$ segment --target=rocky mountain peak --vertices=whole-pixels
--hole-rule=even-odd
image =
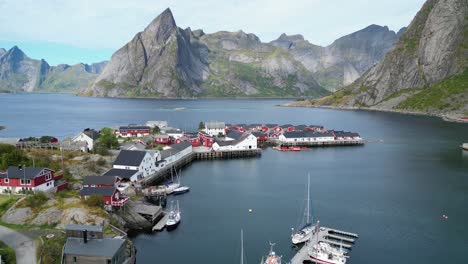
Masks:
[[[155,42],[158,44],[162,44],[166,42],[169,37],[177,30],[177,26],[172,13],[168,7],[148,25],[141,34],[141,38],[145,46],[150,47]]]
[[[22,50],[20,49],[15,45],[11,49],[6,52],[5,57],[6,58],[8,58],[8,60],[15,61],[19,61],[23,59],[24,58],[28,58]]]
[[[4,48],[0,48],[0,57],[7,52]]]

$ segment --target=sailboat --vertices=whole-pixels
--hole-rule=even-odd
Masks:
[[[166,225],[168,229],[177,227],[181,220],[181,214],[178,201],[176,201],[176,205],[174,207],[174,203],[172,200],[171,205],[171,209],[167,220]]]
[[[265,261],[263,257],[262,256],[261,264],[281,264],[282,258],[282,256],[277,256],[273,249],[273,248],[275,244],[274,243],[270,243],[270,249],[269,253],[266,257]]]
[[[171,168],[171,183],[170,181],[167,185],[166,183],[166,192],[167,194],[171,194],[175,191],[174,190],[180,187],[180,179],[177,174],[177,171],[176,173],[176,177],[177,181],[174,181],[173,169],[174,169],[175,172],[175,168]]]
[[[292,243],[295,245],[302,244],[300,243],[305,243],[309,238],[311,233],[314,228],[310,219],[310,173],[308,176],[307,195],[306,199],[307,201],[305,217],[305,221],[304,225],[297,230],[297,232],[293,233],[291,237]]]

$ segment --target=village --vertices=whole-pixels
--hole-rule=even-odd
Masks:
[[[270,146],[279,151],[305,151],[313,147],[349,145],[361,145],[365,143],[358,133],[330,130],[318,125],[238,124],[227,124],[223,122],[200,122],[198,131],[186,132],[169,126],[168,121],[149,121],[143,125],[131,124],[112,129],[106,128],[99,131],[87,128],[75,136],[61,140],[51,136],[45,136],[39,139],[31,138],[23,139],[1,138],[0,144],[11,145],[18,149],[50,149],[69,152],[84,153],[102,153],[102,141],[109,140],[116,142],[103,151],[112,157],[112,166],[100,174],[83,176],[80,183],[71,185],[64,178],[63,157],[62,153],[62,170],[56,172],[48,167],[25,166],[18,164],[11,164],[4,172],[0,172],[0,194],[5,195],[26,195],[39,192],[50,193],[67,192],[68,189],[76,189],[82,201],[92,201],[99,200],[97,204],[103,208],[113,219],[117,219],[119,224],[112,225],[110,220],[106,225],[116,231],[112,237],[102,237],[103,222],[96,225],[87,225],[86,221],[76,221],[63,227],[68,233],[61,257],[64,263],[84,263],[91,259],[116,259],[115,263],[135,263],[135,250],[126,237],[126,231],[139,230],[161,231],[165,228],[176,227],[181,218],[177,200],[173,199],[170,208],[166,210],[168,195],[178,195],[188,192],[190,187],[180,185],[180,169],[197,160],[257,157],[261,155],[262,147]],[[90,249],[95,243],[107,247],[108,253]]]

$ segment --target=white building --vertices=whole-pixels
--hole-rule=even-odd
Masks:
[[[300,131],[294,131],[292,132],[284,132],[283,134],[279,135],[278,140],[281,142],[287,143],[302,142],[323,142],[334,141],[335,137],[333,133],[331,132],[326,132],[320,133],[322,132]]]
[[[243,134],[242,136],[236,139],[232,140],[222,140],[216,139],[211,148],[215,151],[225,151],[240,150],[244,150],[257,149],[257,139],[254,135],[250,134]]]
[[[147,121],[146,124],[146,126],[148,126],[152,128],[157,127],[161,129],[168,127],[168,122],[166,121]]]
[[[114,162],[113,167],[115,169],[121,169],[135,171],[140,172],[136,175],[131,177],[131,180],[138,180],[142,178],[146,177],[156,172],[156,163],[155,156],[145,151],[127,150],[121,150],[119,154]]]
[[[167,135],[175,139],[178,139],[184,136],[184,132],[182,130],[178,129],[169,129],[164,131],[166,135]]]
[[[205,128],[202,130],[211,136],[217,136],[220,134],[225,135],[225,130],[226,126],[224,122],[206,122],[205,124]]]
[[[171,146],[164,150],[160,152],[161,161],[158,162],[160,168],[171,164],[183,158],[192,153],[192,146],[190,141],[183,141],[183,142],[176,144],[171,145]]]
[[[84,152],[92,151],[94,149],[94,145],[100,135],[98,132],[93,129],[85,129],[85,130],[76,136],[72,138],[72,141],[75,142],[86,142],[86,147],[81,149]]]

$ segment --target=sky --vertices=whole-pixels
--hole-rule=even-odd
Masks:
[[[301,34],[313,44],[325,46],[331,44],[335,39],[374,24],[386,26],[397,32],[401,27],[407,26],[423,4],[425,0],[203,0],[199,1],[189,0],[51,0],[0,0],[0,9],[3,13],[0,17],[0,47],[8,49],[16,45],[32,58],[39,59],[43,58],[53,65],[62,63],[73,64],[81,62],[90,63],[110,59],[112,53],[129,41],[137,32],[141,31],[158,15],[168,7],[171,8],[178,26],[183,28],[202,29],[207,33],[223,30],[232,31],[241,30],[258,35],[263,42],[274,40],[282,33],[291,34]]]

